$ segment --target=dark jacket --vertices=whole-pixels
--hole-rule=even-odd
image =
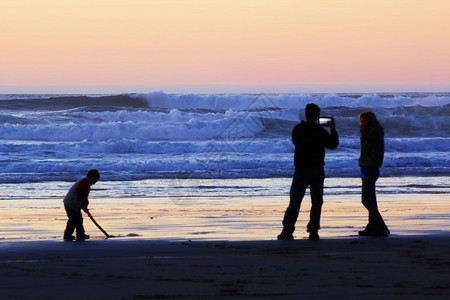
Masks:
[[[322,127],[315,123],[310,123],[302,121],[302,122],[294,127],[292,133],[292,141],[295,146],[294,162],[295,168],[308,168],[322,166],[324,166],[325,148],[334,149],[339,145],[339,139],[336,130],[331,130],[331,133]]]
[[[371,168],[380,168],[383,162],[384,152],[384,129],[381,127],[361,127],[361,135],[360,139],[361,149],[360,157],[358,161],[360,167]]]

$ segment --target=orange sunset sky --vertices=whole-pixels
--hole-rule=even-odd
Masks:
[[[0,0],[0,93],[60,92],[83,93],[149,92],[156,89],[171,92],[259,92],[263,91],[292,92],[450,91],[450,0],[223,0]]]

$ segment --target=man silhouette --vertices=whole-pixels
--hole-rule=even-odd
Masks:
[[[307,226],[307,230],[309,233],[309,239],[319,239],[318,231],[320,227],[321,208],[323,203],[324,167],[325,148],[334,149],[338,146],[339,140],[334,120],[329,124],[330,128],[330,133],[317,123],[320,115],[320,108],[314,104],[308,104],[305,109],[306,121],[302,121],[293,128],[292,135],[292,141],[295,146],[294,162],[295,170],[290,191],[290,202],[283,219],[283,229],[277,238],[281,240],[292,240],[296,222],[298,217],[301,203],[307,188],[309,185],[312,204],[310,214],[310,220]]]

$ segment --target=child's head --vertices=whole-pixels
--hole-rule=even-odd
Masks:
[[[98,171],[99,170],[94,169],[92,169],[88,171],[87,175],[88,181],[89,179],[90,185],[96,184],[95,183],[100,179],[100,175]]]

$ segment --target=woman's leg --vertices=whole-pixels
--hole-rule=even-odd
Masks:
[[[379,176],[379,168],[361,168],[362,188],[362,203],[369,212],[369,222],[367,226],[365,231],[369,233],[375,233],[379,231],[387,230],[387,226],[386,226],[380,213],[379,213],[376,196],[375,184]]]

